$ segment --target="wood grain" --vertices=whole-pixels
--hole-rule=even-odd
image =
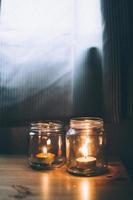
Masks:
[[[56,169],[49,171],[35,171],[30,168],[27,163],[27,158],[23,156],[15,156],[0,156],[0,200],[6,200],[10,199],[15,200],[21,199],[32,200],[133,200],[133,186],[132,182],[128,176],[125,169],[120,162],[111,162],[109,166],[109,172],[105,175],[94,177],[81,177],[73,176],[67,173],[65,166],[61,168]]]

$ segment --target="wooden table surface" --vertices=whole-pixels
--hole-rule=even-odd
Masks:
[[[19,199],[32,200],[133,200],[133,184],[129,177],[128,177],[127,173],[125,169],[120,162],[111,162],[109,166],[109,172],[105,175],[94,177],[81,177],[73,176],[67,173],[65,167],[64,167],[49,171],[36,171],[31,169],[27,164],[27,158],[23,156],[17,156],[0,156],[0,200],[9,200],[7,199],[15,200]]]

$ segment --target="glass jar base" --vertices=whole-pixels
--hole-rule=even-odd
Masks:
[[[45,164],[43,163],[29,162],[29,164],[32,169],[39,170],[48,170],[52,169],[52,165]]]
[[[54,162],[53,162],[52,166],[53,164],[53,168],[58,168],[64,165],[65,164],[65,160],[61,158],[62,159],[59,159]]]
[[[80,169],[76,167],[70,167],[72,168],[68,168],[67,171],[71,174],[75,175],[76,176],[87,176],[88,177],[101,175],[105,174],[107,172],[107,168],[101,167],[97,167],[93,169]]]
[[[29,162],[30,167],[37,170],[49,170],[54,168],[58,168],[64,165],[65,161],[65,159],[61,158],[56,160],[52,163],[47,163],[49,164],[42,162],[36,162],[36,159],[29,159],[28,164]]]

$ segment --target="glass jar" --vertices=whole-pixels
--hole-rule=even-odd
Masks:
[[[103,122],[104,121],[100,118],[95,118],[84,117],[80,118],[75,118],[70,120],[70,128],[67,133],[66,138],[66,151],[67,167],[67,171],[71,173],[76,175],[87,176],[92,176],[102,174],[106,171],[107,167],[106,146],[106,141],[104,133]]]
[[[28,160],[31,167],[37,169],[51,169],[54,167],[58,167],[62,165],[63,165],[65,158],[65,140],[63,132],[63,126],[61,122],[59,121],[43,121],[45,122],[40,122],[32,123],[31,126],[29,136],[30,134],[29,149],[29,155]]]

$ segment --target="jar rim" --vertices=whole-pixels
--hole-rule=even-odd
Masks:
[[[58,120],[46,120],[42,121],[36,121],[31,123],[31,127],[32,131],[33,129],[45,131],[54,131],[62,129],[63,125],[63,122]]]
[[[75,117],[77,118],[72,118],[70,121],[70,126],[71,128],[80,129],[86,129],[97,128],[101,128],[102,125],[103,127],[103,119],[99,117]]]

